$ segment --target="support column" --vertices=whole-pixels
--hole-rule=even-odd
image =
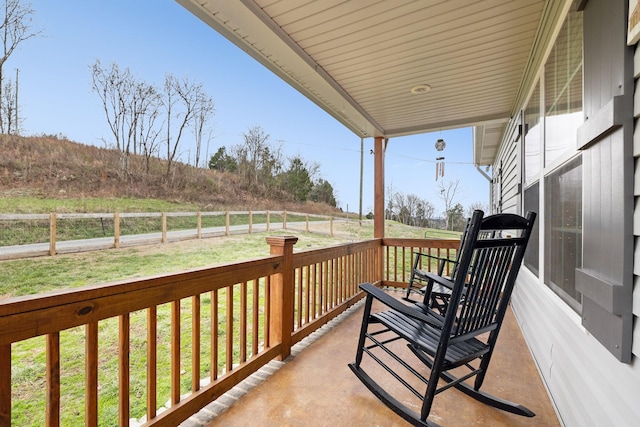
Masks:
[[[269,347],[281,342],[282,347],[278,360],[285,360],[291,353],[292,339],[292,335],[294,327],[294,281],[293,258],[293,247],[299,238],[292,236],[274,236],[265,238],[270,247],[270,255],[283,255],[283,273],[272,275],[270,281],[270,310]]]
[[[383,137],[375,137],[374,140],[374,238],[384,238],[384,217],[385,207],[384,184],[384,155],[385,145]]]

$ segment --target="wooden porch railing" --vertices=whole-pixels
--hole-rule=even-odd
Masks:
[[[385,267],[382,273],[382,283],[384,286],[397,287],[406,287],[409,280],[416,252],[425,253],[435,257],[450,259],[455,259],[456,251],[461,241],[457,240],[435,240],[417,239],[385,238],[382,243],[385,261]],[[425,270],[435,272],[438,270],[439,263],[437,259],[432,259],[431,263],[427,264],[423,256],[421,257],[419,267]],[[449,274],[452,267],[452,263],[445,263],[445,273]]]
[[[144,425],[177,425],[246,378],[274,358],[287,358],[293,345],[361,299],[357,284],[368,282],[402,286],[411,262],[411,253],[417,249],[448,252],[458,242],[396,239],[374,240],[294,253],[295,237],[268,237],[272,255],[263,258],[164,276],[87,287],[54,293],[0,300],[0,426],[12,426],[12,401],[18,406],[22,394],[16,372],[27,370],[33,382],[41,385],[42,404],[29,402],[28,417],[38,425],[84,424],[91,427],[102,423],[128,426],[131,418],[147,420]],[[81,380],[65,378],[69,363],[79,363],[84,366]],[[79,392],[85,407],[70,411],[69,406]],[[106,336],[102,331],[109,322],[118,330],[117,336]],[[113,393],[118,406],[106,408],[101,402]],[[21,353],[21,346],[41,339],[41,344]],[[131,366],[147,366],[143,372]],[[132,364],[133,359],[145,361],[140,364]]]

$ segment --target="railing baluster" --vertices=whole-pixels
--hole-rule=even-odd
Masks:
[[[181,394],[180,375],[181,370],[180,365],[180,339],[181,329],[180,300],[171,301],[171,369],[171,403],[173,407],[179,403]]]
[[[86,369],[85,380],[86,384],[85,389],[85,425],[88,427],[96,427],[98,424],[98,323],[94,322],[85,325],[85,346],[86,362],[85,371]]]
[[[335,258],[331,260],[332,270],[333,270],[331,273],[333,277],[333,282],[332,284],[333,288],[337,289],[340,284],[340,260],[339,258]]]
[[[240,341],[240,362],[243,363],[247,360],[247,283],[246,281],[241,284],[240,324],[240,331],[239,335]]]
[[[2,344],[0,347],[0,373],[3,375],[0,375],[0,425],[5,426],[11,426],[11,381],[12,377],[11,372],[11,344]]]
[[[211,307],[210,305],[211,317],[210,328],[211,332],[210,341],[211,341],[210,368],[210,379],[213,383],[218,377],[218,319],[219,315],[218,310],[218,289],[211,291]]]
[[[46,339],[46,388],[47,392],[46,403],[46,423],[47,427],[56,427],[60,425],[60,336],[58,331],[57,333],[47,334]]]
[[[233,368],[233,296],[234,292],[232,286],[227,287],[226,306],[226,331],[225,336],[226,368],[226,373],[230,372]]]
[[[315,319],[317,310],[318,300],[317,286],[316,275],[316,265],[315,263],[310,266],[311,268],[311,275],[310,273],[311,281],[312,292],[311,301],[311,319]]]
[[[124,314],[119,317],[119,419],[119,426],[128,426],[130,417],[130,401],[129,399],[130,385],[130,319],[129,314]]]
[[[157,306],[152,306],[147,309],[147,419],[151,419],[156,416],[157,402]]]
[[[306,273],[305,276],[305,324],[309,324],[310,314],[310,301],[311,297],[310,284],[311,284],[310,279],[310,266],[308,265],[304,267]]]
[[[263,325],[264,333],[263,342],[264,348],[268,348],[270,345],[269,337],[270,335],[270,325],[271,311],[270,307],[271,303],[271,285],[270,276],[265,277],[265,286],[264,309],[265,314],[264,319],[264,327]]]
[[[346,255],[342,257],[342,279],[340,282],[340,286],[338,289],[338,300],[344,291],[344,288],[347,283],[349,280],[349,255]]]
[[[296,324],[298,329],[301,328],[303,319],[303,277],[303,270],[304,269],[300,268],[296,270],[297,280],[297,315]]]
[[[0,347],[0,425],[7,426],[11,426],[11,344],[2,344]]]
[[[201,334],[200,325],[201,315],[200,311],[201,307],[201,299],[200,294],[192,296],[192,334],[191,338],[192,352],[192,392],[197,392],[200,388],[200,360]]]
[[[326,309],[327,299],[327,292],[325,288],[326,284],[323,274],[323,262],[319,262],[317,265],[317,272],[316,270],[317,275],[319,295],[319,299],[318,316],[320,316],[324,313]]]
[[[385,263],[386,267],[384,270],[384,274],[385,274],[384,278],[385,280],[389,280],[390,276],[390,271],[391,267],[390,262],[390,254],[391,248],[388,246],[386,246],[384,251],[385,255],[385,259],[383,260]]]
[[[253,279],[253,302],[252,332],[252,356],[254,356],[258,353],[259,339],[259,302],[260,298],[259,289],[259,279]]]
[[[332,285],[331,290],[332,294],[332,302],[330,308],[337,306],[340,296],[339,291],[340,283],[344,283],[347,263],[347,256],[342,256],[338,258],[339,263],[337,265],[338,270],[334,280],[332,280]]]
[[[326,289],[329,290],[333,289],[333,281],[331,280],[330,271],[330,267],[329,269],[330,264],[329,261],[322,261],[322,282],[323,282]]]

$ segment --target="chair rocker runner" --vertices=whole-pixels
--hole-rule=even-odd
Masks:
[[[443,317],[419,304],[406,304],[370,284],[363,284],[359,287],[367,293],[363,319],[355,361],[348,366],[372,393],[404,419],[417,426],[438,426],[428,419],[435,396],[439,393],[453,387],[486,404],[519,415],[533,417],[534,413],[525,407],[493,396],[480,390],[484,380],[536,216],[529,212],[526,218],[512,214],[500,214],[483,218],[483,211],[475,211],[470,221],[468,233],[460,255],[458,269],[453,282],[441,275],[426,273],[431,281],[451,288],[452,292]],[[385,375],[385,371],[422,401],[419,415],[404,404],[396,397],[371,377]],[[371,312],[374,300],[386,307],[383,312]],[[501,235],[506,232],[518,236],[507,238]],[[407,352],[402,342],[407,344],[412,353]],[[444,380],[444,385],[438,387],[439,378]],[[473,385],[466,382],[475,376]],[[376,363],[384,370],[376,369]]]

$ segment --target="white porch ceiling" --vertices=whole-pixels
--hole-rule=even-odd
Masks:
[[[475,162],[480,165],[491,164],[509,118],[514,115],[524,89],[523,83],[538,39],[542,21],[549,6],[545,0],[269,0],[176,0],[182,5],[294,87],[358,135],[364,137],[378,136],[389,137],[463,127],[475,126]],[[410,91],[416,85],[429,85],[431,89],[426,93],[414,94]]]

